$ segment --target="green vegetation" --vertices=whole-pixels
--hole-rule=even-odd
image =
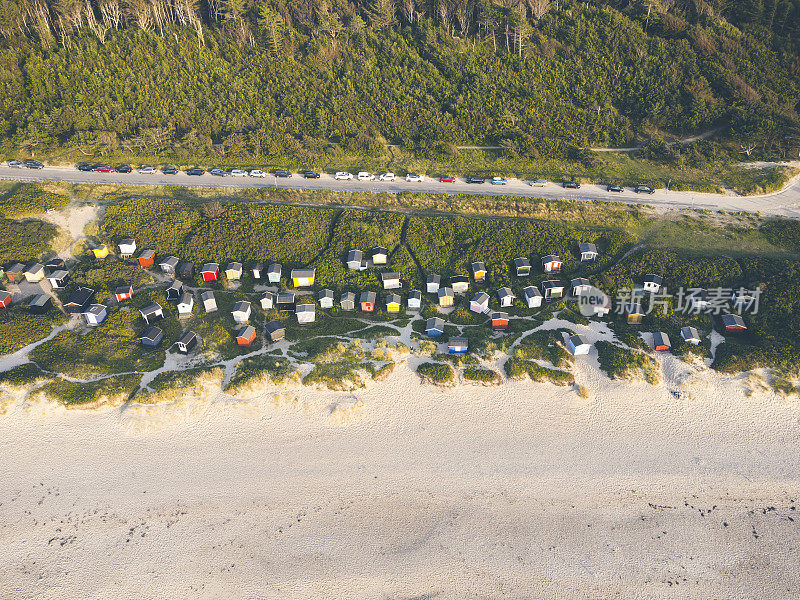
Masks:
[[[74,407],[99,402],[104,398],[113,401],[127,401],[137,389],[142,378],[142,374],[128,374],[110,377],[91,382],[74,382],[58,378],[38,388],[38,392],[68,407]]]
[[[518,359],[534,359],[548,361],[558,368],[568,368],[574,361],[573,356],[567,351],[562,342],[561,330],[543,330],[530,333],[521,339],[514,349],[513,356]]]
[[[248,385],[266,375],[273,384],[281,384],[290,380],[296,373],[289,360],[284,357],[279,357],[264,355],[260,355],[243,359],[238,363],[234,374],[225,388],[225,392],[234,395],[241,392]]]
[[[52,378],[52,376],[45,373],[34,363],[25,363],[6,371],[0,373],[0,385],[17,386],[31,386],[40,381]]]
[[[563,386],[574,385],[574,377],[570,372],[559,369],[554,369],[542,366],[532,360],[526,360],[513,357],[509,357],[505,363],[504,367],[507,376],[512,379],[519,379],[528,376],[532,381],[541,382],[547,382]]]
[[[594,345],[597,349],[600,367],[611,379],[624,379],[629,380],[641,378],[650,383],[654,384],[658,382],[660,378],[655,361],[646,353],[637,350],[627,349],[614,343],[599,341]]]
[[[41,221],[28,219],[19,221],[7,219],[0,217],[0,238],[3,242],[0,246],[0,266],[13,261],[24,262],[41,257],[44,253],[51,249],[51,243],[58,233],[58,229],[55,225]]]
[[[370,371],[365,364],[349,362],[343,363],[335,363],[317,364],[302,380],[303,385],[322,385],[331,390],[350,391],[359,388],[365,387],[364,378],[362,374],[363,371]],[[371,362],[367,364],[372,366]]]
[[[67,206],[69,199],[66,195],[46,191],[36,184],[20,184],[4,194],[0,195],[0,215],[9,218],[15,218],[23,216],[42,214],[49,210],[59,210]]]
[[[454,382],[455,374],[453,368],[448,364],[429,362],[419,364],[416,370],[417,373],[423,381],[442,386],[450,385]]]
[[[27,308],[17,306],[0,310],[0,330],[2,334],[0,338],[0,354],[6,354],[14,352],[45,337],[50,334],[53,328],[66,322],[68,318],[62,313],[54,311],[41,315],[32,314]]]
[[[148,385],[150,391],[143,391],[136,394],[135,400],[140,403],[150,403],[167,400],[177,396],[183,391],[195,387],[205,379],[214,379],[220,384],[225,373],[220,367],[213,368],[197,368],[179,371],[166,371],[158,374]]]
[[[502,378],[500,374],[494,370],[478,367],[468,367],[463,370],[462,375],[465,380],[486,385],[498,385],[502,382]]]

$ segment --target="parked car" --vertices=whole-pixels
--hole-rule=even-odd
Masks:
[[[97,166],[96,171],[102,173],[114,173],[115,171],[114,167],[111,166],[106,164],[101,164]]]
[[[16,168],[20,168],[22,167],[22,163],[21,161],[12,159],[7,162],[8,166],[11,167]]]
[[[377,178],[381,181],[387,181],[394,182],[396,179],[396,175],[391,172],[387,172],[382,174]]]
[[[580,189],[581,185],[573,180],[565,180],[562,184],[563,188],[572,189]]]
[[[607,191],[610,192],[616,192],[618,193],[623,192],[623,188],[620,186],[616,184],[609,184],[607,187]]]
[[[214,176],[224,177],[228,176],[228,172],[223,169],[218,168],[214,168],[209,171],[209,173]]]
[[[469,184],[481,184],[485,183],[485,179],[484,177],[472,176],[468,176],[465,181]]]
[[[372,181],[376,178],[375,177],[374,175],[368,172],[359,172],[356,178],[360,181]]]
[[[502,177],[496,176],[491,179],[490,183],[493,185],[507,185],[507,180]]]
[[[126,164],[120,164],[122,165],[118,165],[115,169],[117,173],[122,173],[126,174],[132,172],[132,168],[130,165]]]
[[[353,179],[353,175],[351,173],[347,172],[336,172],[334,176],[336,180],[351,180]]]
[[[243,170],[239,169],[233,169],[230,171],[230,175],[236,177],[243,177],[247,176],[247,172]]]
[[[284,178],[288,178],[292,177],[292,173],[287,170],[279,169],[274,171],[274,173],[275,177]]]
[[[309,179],[318,179],[321,177],[320,173],[312,171],[304,171],[303,174],[304,178]]]
[[[179,171],[175,166],[169,165],[167,166],[166,166],[162,169],[162,173],[168,175],[174,175],[178,174]]]
[[[84,172],[90,172],[95,170],[96,168],[95,166],[88,163],[80,163],[76,165],[77,170]]]
[[[405,178],[407,182],[422,182],[424,178],[424,176],[420,174],[412,173],[408,173]]]
[[[44,164],[38,161],[30,159],[24,160],[24,164],[27,168],[32,169],[42,169],[44,166]]]
[[[549,182],[545,179],[537,179],[530,182],[530,185],[534,187],[545,187]]]
[[[448,175],[444,175],[440,177],[440,182],[445,183],[454,183],[455,181],[455,177]]]
[[[634,192],[639,193],[645,193],[652,194],[656,191],[653,187],[643,184],[637,184],[634,188]]]
[[[201,168],[197,167],[193,167],[195,168],[188,169],[186,172],[187,175],[194,176],[201,176],[205,174],[205,170]]]
[[[138,173],[143,174],[153,174],[157,172],[156,168],[152,166],[141,166],[137,171]]]
[[[261,170],[257,169],[254,169],[249,172],[249,177],[254,177],[263,178],[267,176],[267,173]]]

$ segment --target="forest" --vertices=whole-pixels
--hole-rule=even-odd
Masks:
[[[459,146],[488,145],[516,158],[561,157],[592,163],[591,146],[626,146],[650,138],[642,154],[651,159],[674,160],[675,156],[658,136],[698,133],[718,128],[723,151],[735,158],[786,158],[800,149],[800,3],[796,0],[494,0],[301,0],[0,0],[0,151],[7,156],[156,156],[174,160],[221,156],[309,164],[340,155],[378,156],[392,144],[421,156],[457,156]],[[699,145],[706,155],[720,151]]]

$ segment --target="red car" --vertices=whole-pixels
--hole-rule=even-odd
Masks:
[[[448,175],[444,175],[440,177],[440,182],[447,183],[454,183],[455,181],[455,177]]]
[[[97,172],[104,173],[111,173],[115,172],[115,168],[109,165],[99,165],[96,169]]]

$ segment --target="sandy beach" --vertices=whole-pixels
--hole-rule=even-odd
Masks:
[[[424,384],[403,364],[385,381],[353,394],[302,389],[263,393],[241,402],[220,394],[155,406],[104,407],[88,411],[12,402],[0,420],[0,546],[5,554],[1,598],[601,598],[794,598],[800,585],[800,480],[800,404],[765,392],[745,397],[741,381],[702,372],[690,400],[675,400],[666,386],[606,381],[590,356],[576,367],[576,378],[590,387],[593,396],[584,400],[568,389],[525,381],[489,388],[461,385],[445,391]]]

